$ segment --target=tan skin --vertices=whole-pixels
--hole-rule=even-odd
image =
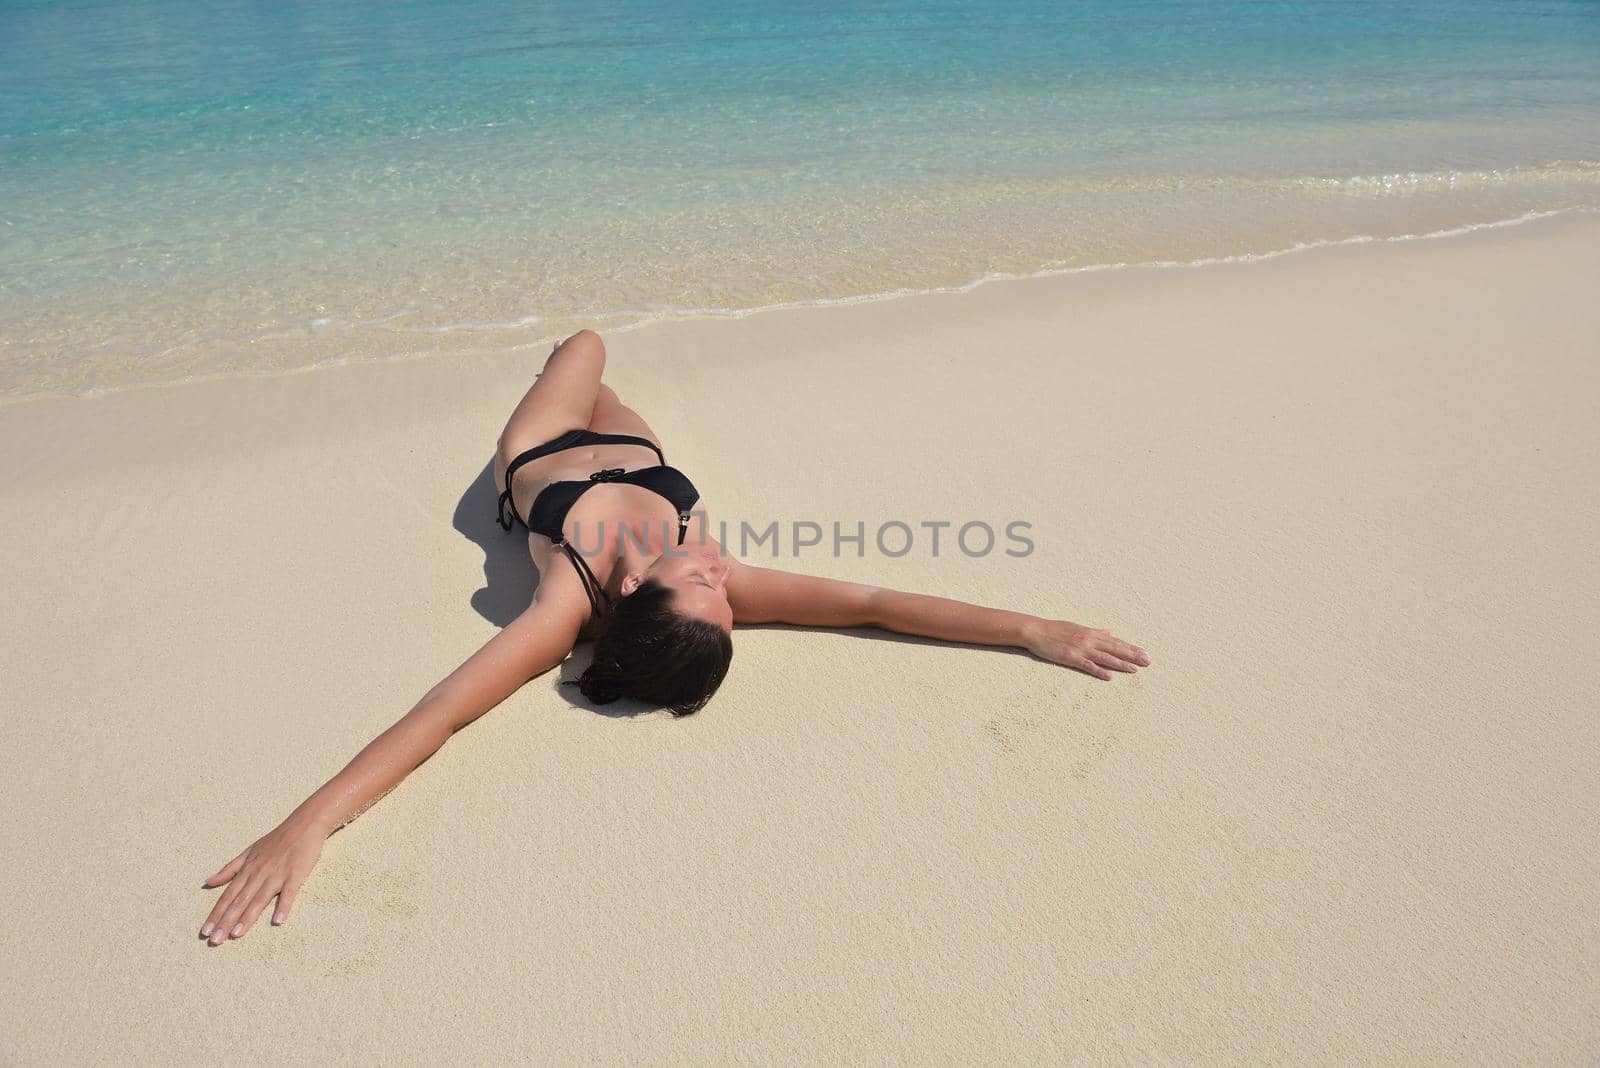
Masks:
[[[649,490],[621,483],[600,483],[583,494],[567,516],[565,530],[612,597],[628,595],[648,576],[674,590],[673,609],[730,630],[735,624],[776,622],[819,627],[871,627],[954,642],[1015,647],[1103,680],[1150,664],[1145,652],[1103,630],[930,596],[804,575],[743,563],[711,538],[702,503],[682,547],[675,546],[678,523],[672,504]],[[214,946],[249,933],[274,898],[273,924],[286,922],[302,884],[318,862],[324,840],[384,796],[456,732],[568,657],[591,612],[575,569],[545,537],[528,533],[528,546],[541,576],[529,606],[273,829],[206,880],[206,886],[225,886],[199,933]],[[542,373],[510,417],[498,443],[495,465],[496,488],[503,488],[506,463],[520,452],[579,427],[658,440],[645,422],[601,382],[606,352],[599,336],[584,330],[556,347]],[[641,445],[604,445],[567,450],[526,464],[517,472],[513,493],[520,515],[546,484],[565,479],[583,480],[600,468],[636,469],[656,464],[656,454]]]

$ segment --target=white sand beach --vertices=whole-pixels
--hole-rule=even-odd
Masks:
[[[1454,237],[1318,249],[1263,261],[1041,277],[895,300],[660,324],[607,337],[610,383],[653,424],[714,515],[754,523],[1031,522],[1031,555],[883,554],[811,550],[780,565],[1104,626],[1149,650],[1154,666],[1107,684],[1024,655],[881,635],[765,627],[738,632],[730,677],[704,713],[682,720],[623,704],[592,710],[552,671],[460,733],[389,796],[330,840],[288,923],[212,949],[196,935],[216,895],[202,880],[274,825],[526,604],[534,577],[522,541],[496,527],[489,465],[497,432],[548,350],[376,362],[0,406],[0,554],[6,562],[0,708],[10,758],[0,780],[7,916],[0,928],[0,1063],[767,1063],[1356,1062],[1593,1063],[1600,1055],[1600,566],[1600,218],[1580,215]]]

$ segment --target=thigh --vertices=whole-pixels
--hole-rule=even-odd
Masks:
[[[617,394],[608,386],[602,384],[599,388],[588,429],[597,433],[628,434],[642,437],[655,443],[659,448],[661,444],[658,437],[642,417],[632,409],[623,404]]]
[[[592,419],[605,363],[605,350],[598,335],[587,329],[566,340],[549,357],[542,372],[511,414],[501,434],[496,453],[495,482],[503,488],[505,467],[520,453],[555,438],[567,431],[587,427]]]

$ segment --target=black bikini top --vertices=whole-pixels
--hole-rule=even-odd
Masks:
[[[679,513],[678,545],[683,543],[693,506],[699,501],[699,492],[683,472],[666,465],[660,448],[647,439],[630,435],[599,434],[585,429],[570,431],[551,441],[521,453],[511,461],[506,470],[506,489],[499,498],[498,521],[504,530],[510,531],[518,517],[510,489],[513,476],[524,463],[560,451],[593,444],[634,444],[650,448],[657,454],[659,465],[631,471],[619,467],[593,472],[586,481],[568,480],[548,484],[533,501],[525,525],[532,531],[545,536],[565,551],[577,571],[591,604],[592,615],[600,615],[603,605],[609,605],[609,597],[582,556],[565,538],[563,530],[566,516],[584,493],[601,482],[618,482],[647,488],[670,502]]]
[[[678,542],[682,543],[690,512],[699,497],[698,491],[683,473],[669,466],[660,465],[629,472],[622,468],[607,469],[595,472],[585,481],[561,481],[550,484],[536,497],[530,509],[527,524],[530,530],[548,537],[557,545],[564,541],[563,529],[566,517],[581,496],[596,484],[610,482],[634,485],[648,489],[672,503],[679,513],[680,527]]]

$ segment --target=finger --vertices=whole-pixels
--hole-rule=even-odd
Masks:
[[[1095,649],[1108,652],[1122,660],[1140,666],[1148,666],[1148,659],[1141,649],[1113,636],[1109,635],[1093,645]]]
[[[1089,657],[1101,667],[1115,671],[1131,673],[1137,670],[1136,665],[1119,657],[1108,650],[1100,649],[1092,652]]]
[[[242,853],[229,862],[215,874],[205,880],[203,886],[208,888],[230,880],[235,876],[242,865],[248,851]]]
[[[1104,681],[1109,681],[1111,677],[1109,673],[1086,657],[1082,657],[1075,666],[1080,670]]]
[[[245,880],[236,878],[223,890],[201,929],[201,937],[211,937],[238,895],[244,888]]]
[[[240,918],[243,928],[236,937],[244,937],[252,930],[268,903],[281,887],[281,883],[270,879],[263,882],[245,906]]]
[[[1143,649],[1117,638],[1112,650],[1123,659],[1142,666],[1148,666],[1150,662],[1148,656]]]
[[[294,895],[299,894],[299,888],[304,879],[290,879],[283,887],[282,891],[278,891],[278,907],[272,910],[272,921],[273,925],[288,923],[291,908],[294,908]]]
[[[245,904],[261,880],[261,876],[251,876],[249,881],[233,899],[210,936],[211,944],[216,945],[234,936],[233,932],[237,927]]]
[[[283,884],[283,893],[278,895],[278,908],[272,916],[272,923],[278,924],[287,923],[290,918],[290,911],[294,906],[294,899],[299,896],[299,889],[306,884],[306,876],[310,875],[310,871],[294,871],[290,876],[290,882]]]
[[[270,877],[266,875],[259,875],[250,879],[243,892],[237,896],[217,930],[213,932],[213,939],[220,935],[223,940],[241,937],[245,930],[246,908]]]

